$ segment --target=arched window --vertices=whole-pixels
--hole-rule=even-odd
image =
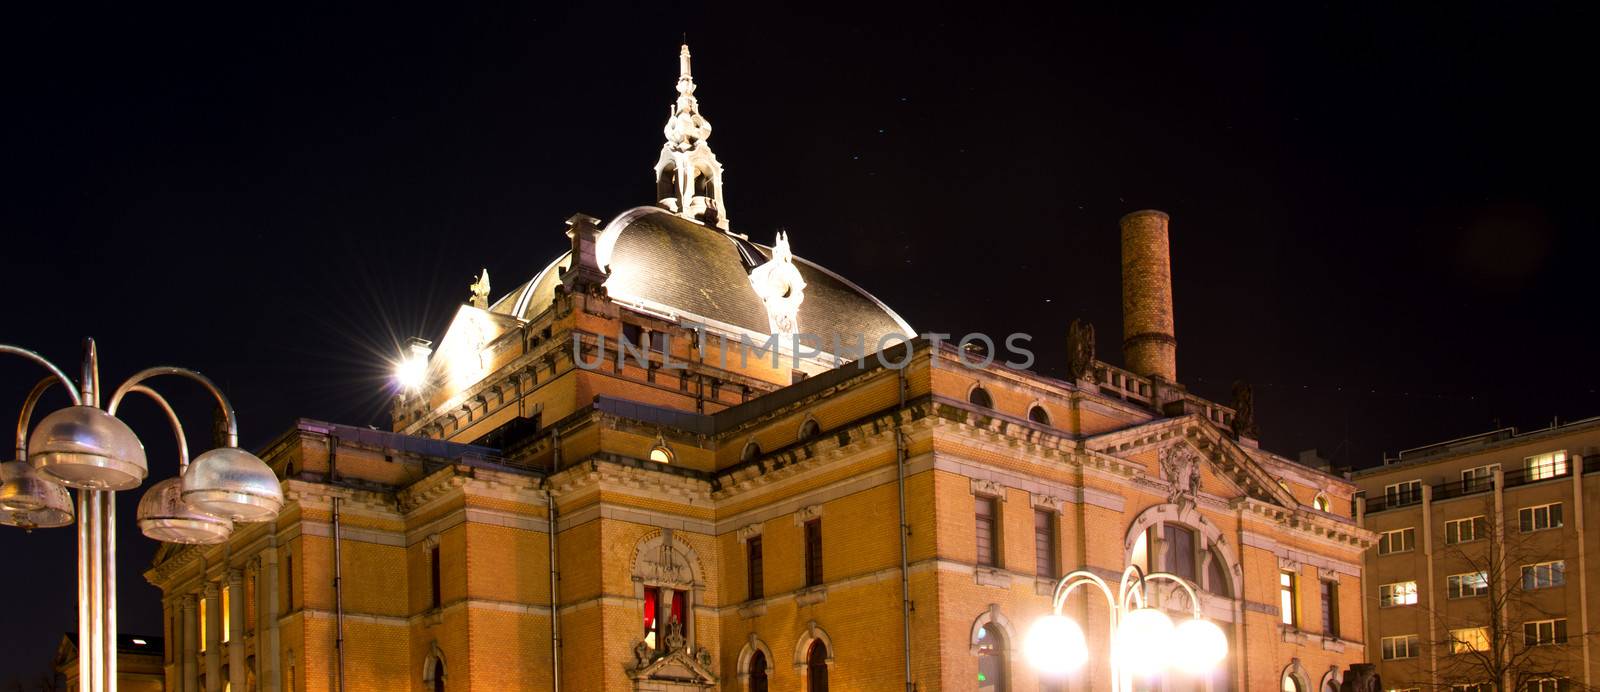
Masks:
[[[1029,409],[1028,417],[1030,421],[1046,426],[1050,426],[1050,418],[1048,412],[1042,406],[1036,405]]]
[[[1314,499],[1313,504],[1314,509],[1325,512],[1331,512],[1331,501],[1327,495],[1319,492]]]
[[[649,452],[649,460],[656,463],[667,464],[671,464],[673,457],[671,450],[663,445],[657,445]]]
[[[1203,588],[1211,593],[1225,597],[1232,598],[1232,589],[1228,578],[1226,560],[1216,548],[1212,547],[1207,561],[1206,578]]]
[[[761,447],[755,442],[751,440],[744,448],[741,454],[741,461],[747,462],[755,459],[761,456],[762,452]]]
[[[991,622],[980,627],[977,638],[978,672],[977,689],[996,692],[1004,692],[1009,690],[1007,678],[1007,644],[1004,634]]]
[[[820,434],[820,426],[815,419],[807,419],[802,425],[800,430],[798,440],[803,441],[808,440],[815,437]]]
[[[424,663],[423,674],[423,680],[426,689],[432,692],[444,692],[446,688],[446,670],[442,654],[436,642],[432,646],[432,650]]]
[[[764,652],[757,650],[752,656],[749,663],[749,692],[768,692],[767,660]]]
[[[1286,673],[1283,677],[1281,687],[1282,692],[1306,692],[1300,683],[1292,673]]]
[[[808,692],[825,692],[829,690],[827,661],[828,657],[827,647],[820,640],[816,640],[811,643],[807,654],[806,667]]]
[[[974,387],[969,394],[969,403],[986,408],[993,408],[993,400],[989,393],[981,387]]]

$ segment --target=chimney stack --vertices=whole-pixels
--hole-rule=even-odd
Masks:
[[[1136,374],[1176,383],[1176,351],[1168,232],[1169,218],[1166,213],[1155,210],[1142,210],[1127,214],[1120,220],[1122,263],[1123,349],[1125,366]]]

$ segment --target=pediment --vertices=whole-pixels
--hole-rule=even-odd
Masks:
[[[518,327],[522,322],[513,317],[468,305],[461,305],[430,360],[434,369],[433,376],[441,376],[457,388],[471,384],[487,371],[490,364],[488,347],[504,334]]]
[[[1087,439],[1085,445],[1093,451],[1124,459],[1155,459],[1156,476],[1170,483],[1162,461],[1186,448],[1199,460],[1200,485],[1205,493],[1232,499],[1245,497],[1289,509],[1297,508],[1298,504],[1290,493],[1279,485],[1271,473],[1255,460],[1232,438],[1201,416],[1191,414],[1107,433]]]
[[[632,671],[630,675],[636,682],[635,689],[645,690],[662,689],[714,689],[718,682],[717,676],[713,674],[707,665],[694,656],[686,648],[670,652],[656,659],[644,667]],[[654,686],[650,683],[663,683],[667,686]]]

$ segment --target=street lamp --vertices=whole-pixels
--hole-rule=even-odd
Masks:
[[[1058,581],[1052,603],[1052,613],[1035,622],[1025,638],[1023,651],[1030,664],[1045,674],[1060,675],[1075,671],[1088,661],[1088,644],[1081,625],[1061,613],[1067,599],[1075,588],[1094,586],[1106,599],[1109,606],[1108,632],[1111,645],[1111,675],[1113,692],[1131,688],[1132,677],[1153,675],[1171,667],[1193,674],[1205,674],[1227,657],[1227,637],[1217,625],[1203,617],[1195,585],[1183,578],[1167,572],[1144,573],[1138,566],[1128,566],[1115,592],[1100,576],[1086,569],[1075,570]],[[1171,581],[1188,594],[1193,617],[1175,626],[1168,614],[1147,604],[1146,586],[1153,581]]]
[[[51,362],[32,351],[0,343],[0,352],[20,356],[45,368],[51,375],[36,385],[25,400],[17,427],[16,460],[0,464],[0,523],[29,529],[70,525],[75,519],[67,488],[77,489],[78,556],[79,666],[80,689],[90,692],[116,692],[116,646],[115,491],[137,488],[149,473],[144,447],[132,430],[115,415],[124,395],[137,392],[154,400],[166,413],[177,439],[179,475],[152,485],[138,505],[138,522],[144,534],[158,541],[187,544],[218,543],[230,536],[234,522],[274,521],[283,503],[282,489],[273,471],[260,459],[238,447],[237,415],[228,400],[211,381],[193,370],[165,366],[140,371],[116,389],[105,410],[101,410],[97,351],[92,340],[87,340],[82,375],[76,384]],[[190,464],[186,439],[175,411],[161,395],[141,382],[160,375],[176,375],[199,382],[216,398],[227,426],[225,446],[205,452]],[[27,432],[37,400],[56,382],[64,386],[73,405],[47,414],[29,436]]]

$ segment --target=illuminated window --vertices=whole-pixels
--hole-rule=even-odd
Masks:
[[[969,403],[978,406],[986,408],[993,408],[993,400],[989,393],[981,387],[974,387],[969,394]]]
[[[1415,527],[1402,528],[1381,533],[1379,537],[1378,549],[1379,555],[1410,551],[1414,549],[1415,539]]]
[[[1476,627],[1474,628],[1454,629],[1450,631],[1451,653],[1456,654],[1484,651],[1488,649],[1488,631],[1486,627]]]
[[[1390,607],[1412,605],[1418,603],[1417,584],[1414,580],[1380,585],[1380,607]]]
[[[1281,571],[1280,576],[1280,599],[1281,621],[1284,625],[1298,626],[1298,607],[1296,589],[1297,574],[1290,571]]]
[[[1524,624],[1525,645],[1530,646],[1559,644],[1567,643],[1567,620],[1563,618],[1550,620],[1531,621]]]
[[[646,588],[643,612],[643,639],[645,644],[653,650],[664,650],[668,634],[675,628],[681,636],[687,637],[689,632],[688,619],[690,610],[687,606],[688,591],[651,586]]]
[[[1420,652],[1419,636],[1415,634],[1397,636],[1381,638],[1381,654],[1383,660],[1393,660],[1414,658],[1418,656]]]
[[[207,649],[208,635],[207,628],[208,630],[208,601],[203,596],[199,600],[198,610],[199,628],[199,651],[204,653]]]
[[[1313,500],[1313,508],[1319,511],[1326,512],[1331,512],[1331,499],[1324,493],[1318,493]]]
[[[1564,525],[1563,519],[1562,502],[1521,508],[1519,512],[1519,524],[1522,532],[1529,532],[1560,527]]]
[[[672,463],[673,457],[671,451],[667,447],[658,445],[651,450],[649,454],[649,460],[656,463],[667,464]]]
[[[1493,464],[1466,469],[1461,472],[1462,488],[1463,492],[1471,492],[1489,489],[1492,485],[1494,470],[1499,468],[1499,464]]]
[[[1285,674],[1282,679],[1281,686],[1282,692],[1306,692],[1298,680],[1291,674]]]
[[[1445,536],[1447,544],[1467,543],[1485,538],[1487,531],[1487,519],[1483,516],[1476,516],[1467,518],[1447,521],[1445,525]]]
[[[1480,572],[1452,575],[1447,578],[1447,597],[1453,599],[1486,596],[1489,590],[1486,573]]]
[[[983,691],[1002,692],[1009,689],[1007,682],[1007,664],[1006,655],[1007,647],[1004,635],[991,623],[979,627],[977,644],[978,656],[978,670],[977,689]]]
[[[222,643],[229,643],[231,636],[231,588],[225,584],[221,590],[220,608],[221,622],[221,630],[220,634]]]
[[[1524,468],[1528,481],[1534,481],[1548,479],[1566,475],[1568,470],[1567,452],[1564,450],[1527,457],[1524,461]]]
[[[1564,585],[1565,561],[1552,561],[1521,566],[1523,590],[1534,590]]]

